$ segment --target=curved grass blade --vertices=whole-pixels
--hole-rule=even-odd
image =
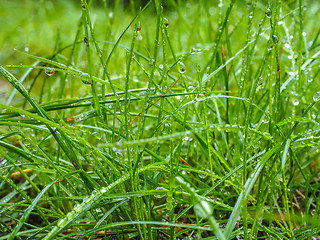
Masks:
[[[199,217],[207,219],[214,232],[216,236],[219,240],[226,240],[226,237],[220,228],[213,215],[213,211],[212,207],[209,202],[202,199],[201,198],[190,185],[185,182],[180,176],[176,177],[176,181],[185,189],[190,193],[194,200],[194,207],[195,211],[199,216]]]
[[[231,214],[225,229],[225,233],[228,240],[229,239],[234,228],[241,211],[241,206],[244,200],[247,200],[249,194],[261,171],[267,162],[274,154],[278,154],[282,147],[282,145],[276,145],[271,149],[264,154],[246,182],[246,183],[243,190],[240,194],[234,207],[234,209]]]
[[[49,240],[53,239],[67,227],[71,223],[78,218],[87,211],[106,193],[110,191],[110,190],[126,181],[130,178],[130,174],[126,174],[120,178],[109,185],[100,189],[99,191],[95,192],[93,192],[91,196],[79,205],[76,207],[63,218],[59,220],[57,224],[43,239],[45,240]],[[156,169],[158,170],[167,171],[167,169],[160,164],[154,164],[138,169],[137,172],[138,174],[148,170],[152,170]]]
[[[12,240],[15,239],[16,236],[22,226],[23,226],[31,212],[36,206],[36,205],[41,198],[52,185],[58,179],[55,179],[55,180],[48,184],[37,196],[32,202],[29,206],[25,211],[24,213],[15,227],[9,237],[8,240]]]

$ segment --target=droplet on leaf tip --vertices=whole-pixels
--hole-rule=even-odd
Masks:
[[[55,73],[55,69],[53,68],[48,67],[48,68],[45,69],[45,73],[49,76],[51,76]]]

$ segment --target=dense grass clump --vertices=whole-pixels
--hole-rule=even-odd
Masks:
[[[320,11],[320,4],[316,1],[234,1],[168,1],[163,4],[160,0],[151,1],[139,9],[136,1],[129,1],[125,7],[121,1],[94,3],[84,0],[77,2],[44,0],[40,1],[4,1],[1,19],[12,23],[4,25],[0,39],[3,45],[1,50],[0,154],[0,239],[218,239],[315,239],[320,237],[319,212],[319,185],[320,91],[319,76],[320,44],[316,18]]]

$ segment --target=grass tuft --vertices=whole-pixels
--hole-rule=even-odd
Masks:
[[[320,11],[320,4],[316,1],[250,1],[245,4],[240,1],[149,1],[139,8],[136,1],[97,2],[82,0],[78,3],[44,0],[36,4],[31,1],[4,2],[0,17],[4,24],[0,38],[2,44],[0,74],[0,239],[185,239],[315,239],[320,237],[319,217],[320,125],[319,111],[320,93],[319,77],[320,32],[316,27],[315,20]]]

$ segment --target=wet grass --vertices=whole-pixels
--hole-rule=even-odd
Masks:
[[[320,230],[319,221],[319,103],[320,99],[319,72],[320,40],[315,18],[320,13],[320,5],[314,1],[252,1],[245,4],[240,1],[189,1],[170,1],[163,6],[160,0],[152,1],[143,8],[135,9],[136,2],[132,0],[129,10],[124,10],[121,3],[93,5],[84,0],[76,4],[57,1],[25,2],[21,5],[7,1],[1,14],[2,22],[12,18],[12,23],[5,25],[0,40],[3,44],[0,67],[2,88],[0,109],[0,239],[213,239],[318,239]],[[13,32],[21,24],[21,30]]]

